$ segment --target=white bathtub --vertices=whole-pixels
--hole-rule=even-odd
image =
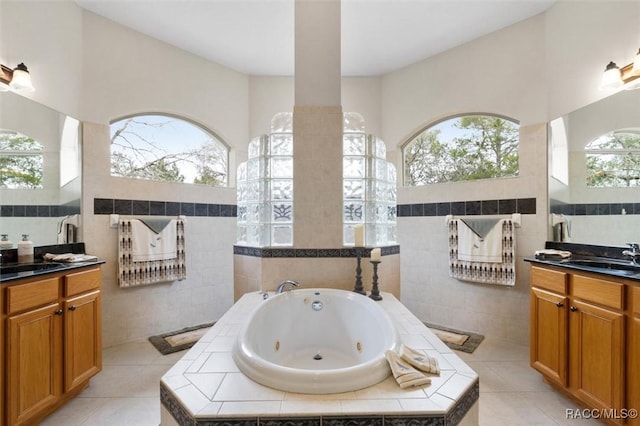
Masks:
[[[391,372],[385,357],[385,351],[394,349],[400,344],[399,336],[391,319],[384,310],[368,297],[348,291],[332,289],[297,289],[281,294],[272,296],[260,304],[241,331],[233,348],[233,358],[239,369],[252,380],[264,385],[289,392],[323,394],[352,391],[373,385],[387,378]]]

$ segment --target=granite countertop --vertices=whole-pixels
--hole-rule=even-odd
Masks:
[[[527,262],[557,267],[565,268],[570,270],[602,274],[606,276],[622,278],[635,281],[640,285],[640,265],[635,264],[621,254],[625,247],[602,246],[548,241],[545,245],[545,249],[553,249],[571,252],[571,257],[566,259],[528,257],[524,259]]]
[[[106,262],[100,258],[95,260],[80,262],[71,262],[67,263],[59,262],[48,262],[40,260],[29,263],[29,265],[42,265],[43,269],[38,269],[30,271],[26,271],[13,273],[0,272],[0,284],[4,284],[22,279],[59,273],[62,272],[66,273],[73,270],[96,265],[104,264]],[[21,264],[13,263],[6,264],[2,264],[3,267],[12,267]]]
[[[95,259],[78,262],[48,262],[44,260],[45,254],[63,254],[70,253],[79,255],[86,254],[85,244],[82,242],[61,244],[34,247],[34,261],[27,264],[34,265],[32,270],[8,273],[6,269],[0,272],[0,285],[22,279],[53,274],[57,274],[61,272],[67,273],[69,271],[86,267],[98,265],[105,263],[103,259]],[[17,249],[4,249],[0,250],[2,267],[12,267],[19,266]]]
[[[530,258],[525,258],[525,261],[538,264],[559,267],[577,271],[596,273],[608,276],[623,278],[640,282],[640,264],[636,270],[638,271],[613,269],[609,268],[585,265],[570,263],[570,260],[542,259],[532,257]],[[571,257],[573,258],[571,260],[586,260],[598,262],[600,258]]]

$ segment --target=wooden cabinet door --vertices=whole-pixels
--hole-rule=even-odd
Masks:
[[[594,408],[601,409],[614,408],[620,411],[624,406],[624,343],[624,314],[578,301],[572,301],[569,315],[571,339],[570,344],[570,387],[575,395]]]
[[[68,392],[81,385],[101,370],[102,364],[101,321],[101,291],[95,291],[81,296],[69,299],[63,303],[63,308],[65,313],[64,332],[64,348],[65,352],[64,361],[64,391]]]
[[[628,353],[628,361],[629,368],[627,372],[627,394],[626,409],[640,409],[640,287],[632,288],[634,296],[633,301],[633,308],[630,325],[630,342],[628,342],[630,346]],[[634,426],[640,425],[640,418],[637,417],[633,418],[628,418],[627,423]]]
[[[543,374],[549,379],[563,386],[567,385],[567,362],[568,358],[567,347],[567,308],[568,300],[565,296],[533,287],[531,291],[531,317],[530,321],[531,331],[530,362],[531,366]]]
[[[61,333],[62,311],[59,304],[55,303],[17,315],[11,316],[7,319],[7,415],[8,423],[12,425],[26,424],[44,409],[55,404],[61,395],[62,389],[62,373],[61,369],[62,351],[62,337]]]

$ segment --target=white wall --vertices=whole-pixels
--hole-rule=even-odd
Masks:
[[[640,26],[640,1],[559,1],[546,14],[546,27],[545,48],[547,67],[548,119],[556,118],[610,95],[612,91],[600,91],[598,87],[605,67],[610,60],[622,66],[632,62],[640,44],[640,37],[638,33]],[[523,44],[523,50],[527,51],[528,47]]]
[[[103,268],[104,308],[104,346],[110,345],[184,327],[217,320],[233,303],[232,247],[235,241],[235,217],[188,217],[186,225],[187,263],[187,280],[132,289],[119,289],[116,281],[117,231],[108,227],[108,215],[92,215],[94,198],[104,198],[192,202],[218,204],[235,204],[235,188],[212,188],[200,185],[187,185],[115,178],[110,176],[110,142],[107,125],[111,120],[130,114],[146,112],[164,112],[184,116],[212,130],[232,148],[230,170],[235,171],[236,154],[244,150],[248,139],[248,77],[121,26],[88,12],[83,12],[83,117],[85,121],[83,201],[84,223],[84,238],[89,252],[96,254],[108,262]]]
[[[93,214],[93,198],[112,198],[228,204],[235,204],[235,189],[155,183],[112,178],[109,174],[109,121],[130,114],[144,112],[164,112],[182,115],[214,131],[232,147],[230,170],[235,172],[235,154],[245,149],[248,138],[248,76],[241,74],[135,32],[83,10],[72,2],[1,2],[2,62],[23,61],[30,67],[36,89],[33,99],[84,121],[83,172],[83,230],[87,251],[106,260],[103,270],[103,344],[107,346],[219,318],[233,301],[232,246],[235,241],[235,218],[187,218],[188,280],[126,290],[116,287],[116,230],[108,228],[108,216]]]
[[[13,68],[22,61],[29,68],[36,91],[26,96],[49,107],[75,117],[80,117],[82,84],[82,10],[73,2],[43,1],[24,1],[0,2],[0,63]]]
[[[294,96],[294,77],[278,77],[250,76],[250,137],[252,138],[269,132],[269,124],[274,115],[279,112],[293,112]],[[358,112],[364,117],[366,131],[381,137],[381,94],[380,77],[344,77],[341,82],[342,102],[343,112]],[[388,149],[391,144],[387,143]]]

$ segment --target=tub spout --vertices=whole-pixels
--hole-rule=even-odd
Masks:
[[[276,290],[276,294],[279,294],[284,292],[287,286],[295,287],[299,287],[299,283],[297,281],[293,280],[286,280],[281,282],[278,286]]]

